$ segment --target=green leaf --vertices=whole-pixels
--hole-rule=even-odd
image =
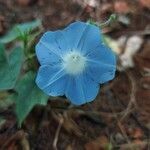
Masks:
[[[41,20],[37,19],[38,20],[33,20],[35,21],[19,24],[17,24],[14,26],[13,27],[9,32],[8,30],[8,33],[1,38],[0,39],[0,43],[4,43],[5,44],[10,42],[18,38],[22,38],[20,37],[24,35],[24,34],[28,34],[35,29],[41,26]]]
[[[0,90],[4,90],[13,89],[13,87],[14,87],[20,72],[23,59],[23,51],[22,49],[18,47],[19,48],[14,48],[8,57],[5,53],[5,51],[4,46],[0,44]]]
[[[16,25],[16,29],[17,28],[22,32],[29,32],[35,29],[36,29],[36,28],[41,26],[41,20],[37,19],[39,20],[34,20],[34,21],[20,24]]]
[[[18,121],[18,124],[20,127],[23,121],[30,112],[35,105],[37,104],[41,104],[46,105],[48,100],[48,96],[43,93],[37,86],[35,82],[35,74],[32,72],[28,72],[28,73],[24,75],[20,81],[16,86],[16,88],[15,88],[18,93],[18,96],[16,98],[16,113]]]
[[[18,33],[14,31],[16,30],[13,30],[16,28],[13,28],[13,29],[7,32],[6,35],[5,35],[1,38],[0,39],[0,43],[4,43],[5,44],[10,42],[14,40],[18,37]]]

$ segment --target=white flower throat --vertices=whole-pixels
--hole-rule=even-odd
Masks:
[[[73,51],[69,53],[68,52],[65,56],[64,54],[63,62],[63,66],[68,74],[70,74],[74,75],[82,73],[85,68],[86,64],[86,58],[79,53],[80,52]]]

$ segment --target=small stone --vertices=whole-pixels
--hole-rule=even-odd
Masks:
[[[121,133],[117,133],[115,136],[115,138],[118,144],[119,143],[120,144],[124,142],[125,140],[125,139],[122,135]]]

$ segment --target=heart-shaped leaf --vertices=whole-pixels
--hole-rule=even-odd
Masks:
[[[13,89],[13,87],[14,87],[20,72],[23,59],[23,51],[22,49],[18,47],[19,48],[14,48],[8,56],[6,55],[5,51],[4,46],[0,44],[0,90],[4,90]]]
[[[33,20],[35,21],[20,24],[16,24],[9,32],[8,30],[8,33],[1,38],[0,39],[0,43],[5,43],[5,44],[10,42],[16,39],[21,37],[23,33],[24,35],[25,33],[27,34],[29,33],[38,27],[42,26],[41,25],[41,20],[37,19],[39,20]]]
[[[40,104],[46,105],[48,100],[48,96],[43,93],[37,86],[35,82],[35,73],[31,72],[29,72],[25,74],[20,81],[16,86],[15,90],[18,92],[18,96],[16,98],[16,113],[18,121],[18,125],[21,126],[22,121],[23,121],[35,105]]]

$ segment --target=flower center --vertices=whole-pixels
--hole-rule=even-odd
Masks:
[[[81,73],[85,68],[86,62],[86,58],[83,56],[78,52],[74,52],[76,51],[68,53],[64,56],[63,62],[64,60],[63,65],[67,73],[70,74],[75,75]]]

